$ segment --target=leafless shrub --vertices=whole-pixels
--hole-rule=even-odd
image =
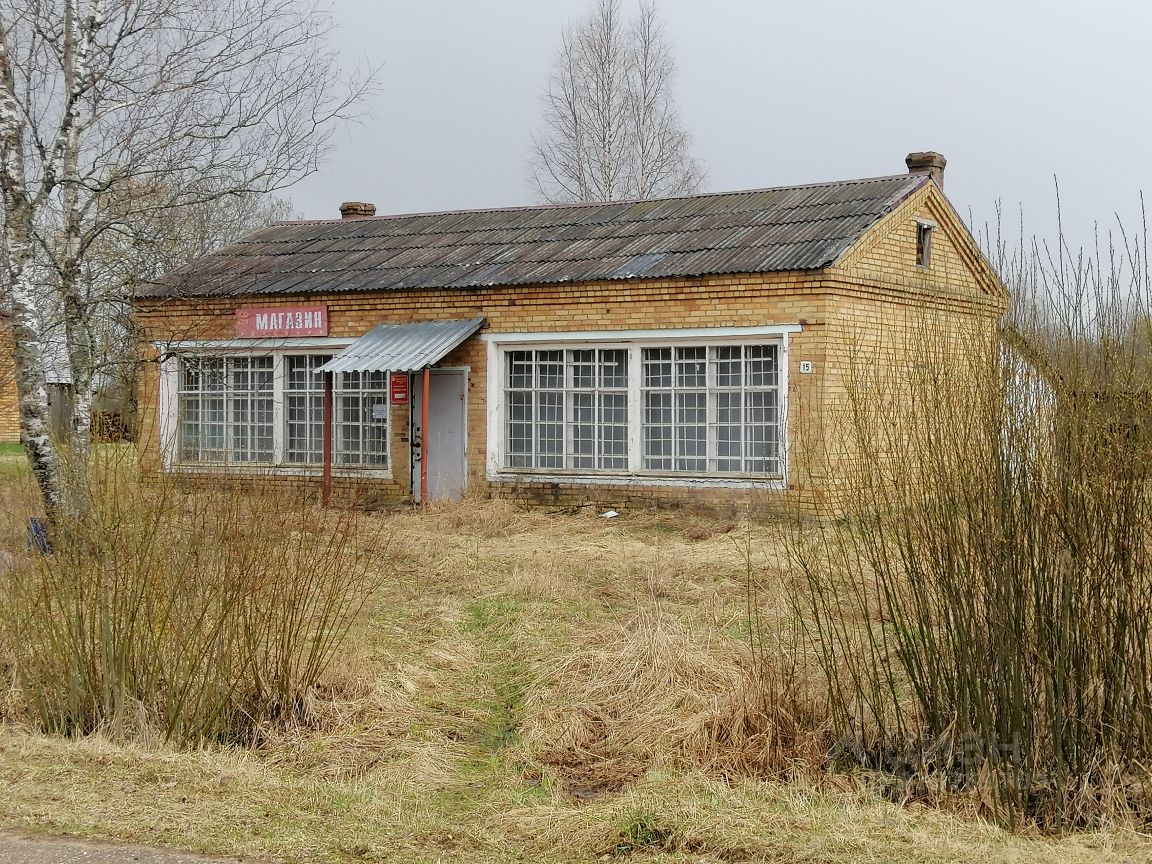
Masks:
[[[134,468],[115,458],[102,460],[95,470],[97,502],[87,519],[53,536],[54,548],[48,555],[30,554],[0,576],[0,643],[7,646],[15,685],[28,718],[47,731],[81,735],[98,729],[116,734],[155,734],[180,741],[256,741],[263,727],[309,722],[315,688],[371,594],[381,569],[389,567],[386,543],[368,554],[355,514],[318,510],[299,495],[183,489],[165,478],[142,483]]]
[[[1152,498],[1148,432],[1152,399],[1145,239],[1128,237],[1105,253],[1072,256],[1062,242],[1051,254],[1039,244],[996,256],[1016,305],[1002,333],[950,342],[931,326],[908,327],[891,355],[864,356],[850,377],[842,422],[847,479],[854,500],[845,521],[795,532],[790,553],[804,588],[796,598],[828,673],[840,743],[837,762],[883,773],[900,796],[969,797],[987,813],[1008,824],[1031,822],[1045,827],[1094,826],[1117,819],[1146,823],[1152,816]]]

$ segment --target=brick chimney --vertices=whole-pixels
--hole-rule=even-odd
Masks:
[[[370,217],[375,215],[376,211],[375,205],[365,202],[350,201],[342,203],[339,208],[342,219],[347,219],[361,217]]]
[[[935,183],[939,189],[943,190],[943,180],[947,159],[939,153],[931,151],[909,153],[905,160],[910,174],[928,174]]]

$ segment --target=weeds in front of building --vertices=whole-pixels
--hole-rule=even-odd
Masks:
[[[370,563],[353,514],[320,510],[291,492],[248,494],[224,488],[184,488],[164,477],[141,482],[132,451],[108,451],[94,463],[88,478],[94,506],[82,519],[53,525],[51,552],[16,555],[0,575],[0,656],[11,684],[6,713],[47,731],[75,736],[99,732],[186,742],[253,742],[271,727],[308,723],[316,685],[372,594],[376,569],[387,561],[387,550]]]
[[[814,692],[804,671],[780,662],[783,653],[769,657],[751,651],[738,639],[691,631],[658,609],[639,607],[635,614],[590,636],[577,650],[560,656],[546,669],[548,685],[535,690],[528,699],[523,737],[535,761],[553,771],[568,794],[587,800],[623,790],[653,769],[702,770],[716,777],[782,780],[812,779],[823,762],[827,733],[822,695]]]
[[[274,742],[276,759],[306,758],[313,740],[281,731],[307,726],[319,681],[337,653],[361,655],[359,728],[323,734],[349,737],[345,757],[367,775],[391,759],[434,775],[437,789],[462,782],[456,762],[511,765],[500,781],[577,803],[610,800],[674,772],[739,782],[865,776],[896,801],[969,802],[1001,822],[1058,827],[1149,821],[1152,788],[1152,571],[1145,411],[1151,394],[1144,274],[1124,282],[1097,266],[1054,270],[1031,263],[1009,281],[1033,289],[1006,338],[940,332],[904,321],[900,354],[862,351],[835,420],[849,513],[839,522],[797,525],[786,543],[792,576],[742,546],[740,531],[718,541],[685,518],[653,517],[648,543],[642,520],[552,519],[491,501],[392,517],[319,510],[288,493],[243,494],[155,479],[145,484],[123,463],[96,467],[93,515],[48,556],[21,556],[3,576],[0,642],[12,685],[4,710],[50,732],[158,735],[174,741]],[[382,665],[360,641],[342,642],[384,569],[396,598],[395,644]],[[666,814],[624,810],[617,834],[597,839],[595,849],[686,848]],[[398,580],[388,547],[368,560],[374,526],[407,524],[411,573]]]
[[[1149,423],[1152,419],[1148,270],[1142,245],[1123,260],[1043,258],[1032,252],[1001,262],[1019,308],[1001,340],[957,339],[926,326],[906,328],[907,353],[862,358],[845,399],[846,458],[844,480],[852,495],[844,522],[796,533],[791,546],[802,590],[795,595],[827,673],[838,741],[832,755],[833,766],[872,773],[897,800],[966,798],[1000,822],[1055,828],[1152,821],[1152,501]]]
[[[623,519],[601,520],[594,513],[557,518],[499,501],[467,501],[459,505],[370,514],[355,526],[364,548],[387,536],[379,604],[343,645],[313,694],[315,723],[269,719],[258,730],[258,748],[161,746],[145,729],[125,723],[122,741],[102,733],[66,741],[3,724],[0,776],[19,777],[0,806],[7,822],[246,855],[411,858],[485,851],[494,862],[516,854],[563,862],[650,849],[727,861],[792,854],[831,860],[875,860],[886,849],[914,848],[927,857],[954,855],[959,844],[996,860],[1102,860],[1070,839],[1050,841],[1013,837],[917,807],[901,812],[824,765],[831,737],[820,672],[786,598],[790,589],[780,523],[745,527],[673,514],[626,513]],[[749,596],[761,611],[759,636],[751,636],[744,617]],[[1134,839],[1107,834],[1121,850],[1146,848]]]

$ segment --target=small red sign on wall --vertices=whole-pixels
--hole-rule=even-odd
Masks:
[[[390,402],[394,405],[403,405],[409,403],[409,376],[405,373],[393,373],[390,377]]]
[[[235,310],[235,325],[236,335],[243,338],[264,337],[309,336],[326,336],[328,332],[328,322],[327,307],[323,305],[308,306],[260,307],[246,307]]]

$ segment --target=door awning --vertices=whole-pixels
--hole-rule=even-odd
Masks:
[[[335,373],[354,372],[413,372],[435,364],[479,330],[485,322],[484,317],[464,320],[430,321],[408,324],[380,324],[351,344],[321,367],[318,371]]]

